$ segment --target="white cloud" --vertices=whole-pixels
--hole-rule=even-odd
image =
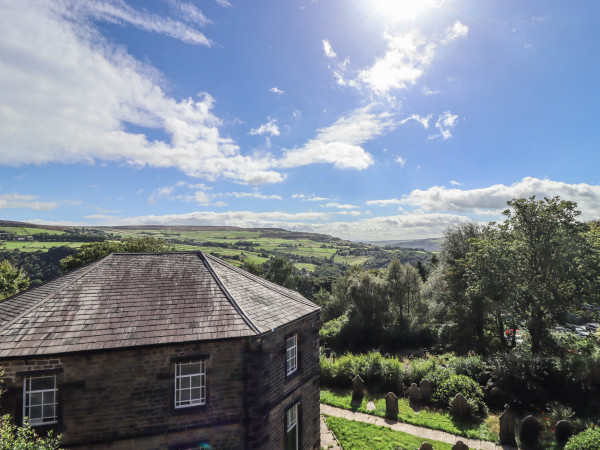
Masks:
[[[465,25],[458,21],[456,21],[454,25],[446,30],[446,36],[442,39],[441,43],[445,44],[462,37],[466,37],[469,31],[469,27]]]
[[[425,129],[429,129],[429,121],[432,117],[432,115],[430,114],[424,117],[417,114],[412,114],[411,116],[407,117],[399,122],[400,124],[404,124],[409,121],[412,120],[417,122],[421,124]]]
[[[325,197],[317,196],[313,194],[307,196],[303,194],[293,194],[291,197],[295,199],[300,199],[303,201],[328,201],[329,199]]]
[[[454,180],[450,180],[450,184],[454,186],[460,186],[463,184],[459,182]]]
[[[223,7],[232,7],[231,3],[227,0],[215,0],[215,2],[219,5]]]
[[[261,125],[260,127],[255,129],[251,129],[250,134],[253,135],[262,135],[267,134],[273,136],[279,136],[280,134],[279,128],[278,128],[276,119],[271,119],[269,116],[266,123]]]
[[[50,210],[54,209],[58,206],[58,202],[39,201],[39,196],[20,194],[15,192],[10,194],[0,194],[0,210],[5,209],[21,209],[44,210]]]
[[[286,168],[295,167],[316,163],[331,163],[337,168],[362,170],[373,164],[373,157],[360,145],[371,140],[394,128],[393,115],[389,112],[373,113],[374,104],[352,111],[349,115],[342,117],[330,126],[317,130],[317,136],[309,141],[302,147],[285,151],[284,155],[279,162],[280,167]]]
[[[395,160],[396,163],[400,164],[403,169],[406,163],[406,159],[400,156],[398,156]]]
[[[282,200],[282,197],[278,195],[266,195],[256,191],[254,192],[229,192],[222,195],[238,198],[246,198],[267,199],[271,199]]]
[[[75,16],[82,14],[92,17],[97,20],[102,20],[117,24],[127,24],[146,31],[163,34],[190,44],[211,46],[211,42],[203,33],[180,22],[155,14],[151,14],[143,10],[139,11],[132,8],[121,0],[88,1],[84,2],[75,0],[66,0],[58,7],[65,7]],[[180,7],[187,10],[196,21],[202,15],[205,24],[207,20],[199,10],[192,5],[179,2]]]
[[[371,66],[358,70],[355,75],[346,75],[350,69],[350,62],[348,58],[340,62],[328,41],[323,41],[324,52],[327,57],[336,60],[336,63],[330,66],[337,83],[343,86],[366,87],[370,92],[380,96],[387,96],[393,91],[405,89],[414,84],[422,77],[426,69],[431,63],[440,45],[445,45],[468,34],[469,27],[457,21],[454,25],[448,28],[441,37],[429,36],[423,36],[420,31],[416,29],[402,33],[386,31],[382,37],[388,43],[384,55],[377,58]],[[427,95],[439,92],[440,91],[423,90]]]
[[[169,0],[170,5],[178,14],[181,18],[187,21],[198,24],[200,26],[204,26],[213,22],[205,16],[201,10],[197,8],[194,4],[190,3],[183,2],[176,0]]]
[[[329,58],[336,58],[337,56],[330,43],[328,40],[323,40],[322,42],[325,56]]]
[[[284,93],[285,91],[280,89],[276,87],[272,87],[269,91],[275,94],[280,95]]]
[[[425,96],[426,95],[436,95],[440,93],[442,91],[438,90],[433,90],[429,88],[426,86],[424,86],[422,90]]]
[[[176,168],[191,176],[212,179],[220,177],[250,184],[258,184],[283,181],[284,175],[272,169],[275,161],[268,155],[257,157],[243,155],[235,142],[220,135],[221,121],[211,112],[215,101],[208,93],[201,93],[195,98],[177,100],[166,95],[161,87],[161,75],[152,67],[141,63],[102,38],[89,17],[130,23],[160,33],[166,19],[135,11],[120,2],[23,2],[0,2],[0,83],[2,90],[0,141],[0,164],[19,166],[25,164],[117,162],[139,167]],[[168,136],[168,141],[150,140],[144,133],[128,131],[128,124],[158,130]]]
[[[507,207],[506,202],[516,197],[529,197],[534,195],[538,198],[558,196],[565,200],[571,200],[578,203],[578,207],[587,218],[600,218],[600,185],[578,184],[572,184],[544,179],[527,177],[511,185],[498,184],[489,187],[467,190],[434,186],[426,190],[415,190],[402,198],[402,203],[419,208],[425,211],[449,211],[467,213],[487,214],[492,213],[497,214]]]
[[[187,202],[193,202],[197,203],[201,205],[207,205],[211,204],[212,200],[211,195],[203,191],[197,191],[189,195],[181,195],[177,197],[177,198]]]
[[[438,129],[439,133],[434,135],[431,135],[427,138],[432,139],[440,138],[446,140],[452,137],[452,132],[458,121],[458,115],[453,115],[449,110],[438,116],[435,126]]]
[[[394,198],[390,199],[374,200],[370,200],[365,203],[368,205],[384,206],[395,205],[399,205],[404,203],[404,201],[400,199]]]
[[[321,207],[325,207],[341,209],[356,209],[359,207],[358,206],[350,204],[342,204],[335,202],[328,202],[330,203],[320,205]]]

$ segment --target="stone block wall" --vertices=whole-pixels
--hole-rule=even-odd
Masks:
[[[243,448],[245,439],[244,388],[246,341],[239,339],[134,349],[113,350],[104,352],[64,355],[58,357],[17,359],[0,361],[4,371],[4,386],[6,391],[0,400],[1,413],[11,413],[19,422],[22,414],[23,373],[55,373],[57,377],[60,422],[55,428],[64,434],[62,444],[67,447],[80,446],[102,448],[112,442],[119,447],[119,441],[125,449],[129,443],[138,448],[165,448],[208,441],[215,448]],[[174,366],[177,358],[196,358],[200,356],[207,358],[207,405],[174,410]]]

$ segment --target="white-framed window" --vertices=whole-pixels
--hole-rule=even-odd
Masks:
[[[57,398],[56,375],[47,376],[25,377],[23,388],[23,418],[27,417],[31,426],[53,424],[57,423]]]
[[[297,370],[297,335],[294,335],[286,340],[286,372],[288,376]]]
[[[298,403],[296,403],[292,406],[286,410],[285,425],[285,439],[284,446],[285,450],[297,450],[299,447],[298,432],[299,434],[298,417]]]
[[[206,404],[206,362],[202,360],[193,361],[177,362],[175,365],[175,400],[174,404],[175,408],[182,408]]]

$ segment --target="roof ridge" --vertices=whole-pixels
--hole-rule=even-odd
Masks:
[[[198,250],[197,254],[199,258],[203,261],[206,267],[213,278],[226,297],[239,314],[244,321],[250,328],[253,331],[257,334],[261,334],[260,330],[257,326],[245,312],[224,285],[223,283],[217,275],[210,263],[203,252],[199,251]]]
[[[88,265],[86,269],[82,268],[81,273],[73,279],[62,286],[59,287],[50,293],[44,298],[35,303],[28,308],[23,311],[12,319],[0,327],[0,332],[7,328],[16,322],[34,309],[47,302],[59,292],[61,292],[89,273],[93,269],[100,265],[105,261],[112,256],[112,253],[103,258]],[[16,296],[10,297],[12,298],[17,297]],[[30,290],[24,291],[26,292]]]
[[[234,270],[240,274],[261,284],[267,288],[277,292],[293,300],[308,306],[318,306],[309,300],[304,298],[300,293],[291,290],[278,285],[277,284],[264,279],[263,278],[250,273],[211,255],[207,255],[212,258]],[[289,292],[294,292],[302,299],[300,299],[295,296],[291,296]]]

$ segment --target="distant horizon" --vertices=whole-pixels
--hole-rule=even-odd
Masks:
[[[600,5],[592,2],[573,5],[556,0],[528,3],[512,0],[370,1],[298,0],[294,2],[223,0],[70,0],[58,1],[10,0],[0,3],[0,205],[0,215],[8,219],[48,225],[85,226],[157,225],[232,226],[322,233],[354,241],[411,240],[441,236],[448,227],[471,219],[483,223],[499,220],[508,200],[518,197],[555,197],[578,202],[582,220],[600,219],[600,134],[595,113],[600,100],[600,60],[596,57],[600,31],[596,23]]]

